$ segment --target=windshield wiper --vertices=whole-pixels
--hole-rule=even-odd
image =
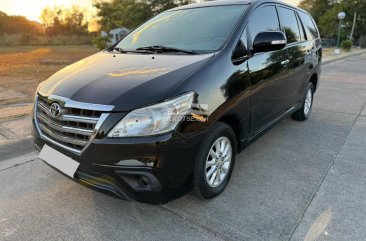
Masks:
[[[115,50],[121,53],[140,53],[151,54],[155,53],[154,51],[146,50],[139,51],[135,50],[125,50],[119,47],[115,47],[111,50]]]
[[[153,51],[158,52],[156,53],[163,52],[178,52],[190,54],[195,55],[199,53],[194,51],[181,49],[171,47],[163,46],[159,45],[157,46],[152,46],[142,47],[135,49],[138,51],[142,50]]]
[[[128,52],[119,47],[114,47],[113,50],[115,50],[121,53],[126,53]]]

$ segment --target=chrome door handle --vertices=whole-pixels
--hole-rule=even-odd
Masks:
[[[281,65],[286,66],[287,66],[290,61],[288,60],[284,60],[286,61],[282,61],[281,64]]]

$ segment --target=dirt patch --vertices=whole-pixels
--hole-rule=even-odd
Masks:
[[[0,126],[4,128],[18,137],[29,137],[31,134],[32,126],[31,128],[32,123],[31,118],[30,116],[22,118],[21,118],[14,120],[3,122],[0,125]]]
[[[22,104],[10,105],[2,107],[0,107],[0,123],[4,120],[30,115],[32,111],[32,108],[33,104],[31,103],[27,104]]]
[[[0,104],[19,103],[19,102],[32,101],[34,94],[39,83],[43,81],[56,72],[68,65],[97,52],[98,50],[92,46],[48,46],[46,47],[0,47],[0,87],[1,87],[7,90],[2,92],[0,88]],[[12,91],[10,98],[6,91]]]
[[[5,88],[0,86],[0,105],[8,104],[13,103],[22,102],[26,102],[28,99],[29,101],[29,96],[19,91],[12,89]],[[2,115],[0,112],[0,116]]]

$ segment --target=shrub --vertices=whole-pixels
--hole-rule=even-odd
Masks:
[[[49,45],[88,45],[92,44],[91,38],[89,36],[77,35],[69,35],[71,36],[65,35],[58,35],[53,37],[48,37],[47,36]]]
[[[20,39],[20,43],[23,45],[27,45],[31,43],[33,40],[34,42],[35,36],[33,34],[29,33],[22,33]]]
[[[342,49],[347,50],[345,51],[350,51],[352,47],[353,44],[352,40],[344,40],[341,44]]]
[[[99,48],[101,50],[105,49],[107,47],[108,37],[98,36],[94,38],[93,37],[93,42],[97,48]]]
[[[2,34],[0,38],[0,46],[12,46],[21,45],[22,39],[22,35],[20,34]]]
[[[61,35],[50,37],[51,36],[41,35],[19,34],[2,34],[0,37],[0,46],[13,46],[36,45],[91,45],[92,41],[91,37],[87,35]]]

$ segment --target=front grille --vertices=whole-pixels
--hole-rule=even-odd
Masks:
[[[60,145],[76,152],[81,152],[91,140],[97,124],[102,114],[101,111],[70,107],[65,106],[65,103],[61,103],[57,101],[38,96],[36,106],[36,110],[35,114],[39,130],[43,136],[45,136]],[[56,117],[51,113],[51,105],[54,103],[58,103],[61,108],[60,114]]]

